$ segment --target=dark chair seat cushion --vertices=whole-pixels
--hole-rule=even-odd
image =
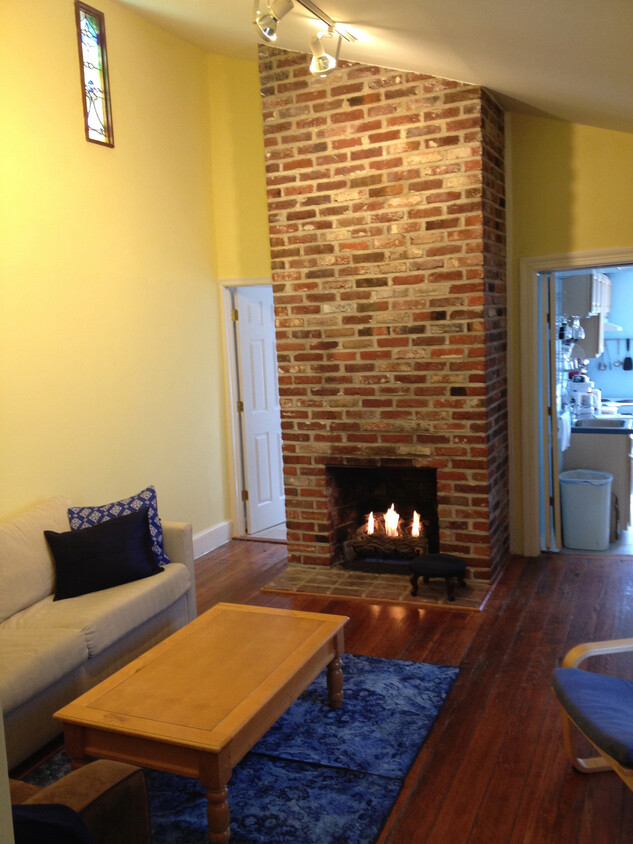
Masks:
[[[625,679],[609,676],[574,668],[556,668],[552,676],[552,685],[560,703],[575,723],[595,745],[623,766],[629,768],[633,767],[633,682]]]
[[[447,577],[463,575],[466,570],[466,564],[461,558],[454,555],[437,553],[418,557],[409,562],[409,567],[415,574],[425,577]]]
[[[14,828],[15,844],[94,844],[94,840],[79,815],[67,806],[52,804],[40,804],[38,805],[20,805],[12,807],[12,816]]]

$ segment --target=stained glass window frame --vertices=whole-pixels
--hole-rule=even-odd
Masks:
[[[87,141],[108,147],[114,147],[114,141],[111,106],[105,28],[105,17],[102,12],[80,1],[75,1],[75,12],[78,44],[85,136]],[[89,58],[82,34],[82,24],[87,17],[94,22],[97,43],[98,65],[95,69],[100,78],[98,84],[89,91],[87,85],[86,68]],[[102,129],[94,129],[95,115]]]

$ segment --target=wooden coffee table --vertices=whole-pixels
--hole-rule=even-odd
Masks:
[[[330,706],[339,707],[343,696],[340,658],[343,651],[343,629],[349,618],[335,615],[220,603],[54,714],[64,724],[65,746],[76,768],[93,757],[110,758],[198,779],[206,790],[210,841],[225,842],[231,837],[227,785],[234,767],[326,665]]]

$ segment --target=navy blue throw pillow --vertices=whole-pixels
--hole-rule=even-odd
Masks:
[[[112,519],[83,530],[58,533],[51,531],[44,532],[55,563],[56,579],[54,600],[59,600],[105,589],[153,575],[162,570],[154,559],[146,507],[136,512]]]

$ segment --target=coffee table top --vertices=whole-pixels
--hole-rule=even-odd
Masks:
[[[67,723],[133,735],[206,750],[221,750],[250,721],[281,696],[288,695],[287,707],[307,683],[297,690],[293,686],[293,678],[312,672],[316,677],[325,662],[312,671],[324,649],[328,648],[349,619],[344,616],[223,603],[219,603],[209,610],[57,712],[54,717]]]

